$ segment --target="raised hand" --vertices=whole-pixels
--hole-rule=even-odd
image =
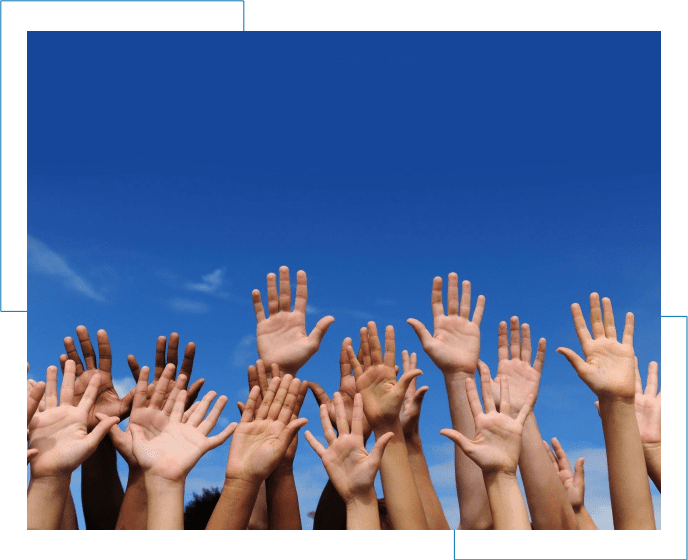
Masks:
[[[188,392],[175,388],[163,405],[164,383],[159,383],[159,390],[155,391],[152,400],[147,398],[148,389],[147,372],[142,372],[136,387],[132,416],[128,426],[131,436],[132,454],[146,476],[177,483],[184,481],[187,474],[206,452],[222,444],[230,437],[237,425],[233,423],[227,426],[220,434],[211,437],[207,436],[215,426],[227,401],[226,396],[221,396],[205,419],[209,406],[217,394],[212,390],[200,401],[192,414],[183,422],[184,408]],[[120,429],[116,426],[111,429],[116,438],[124,437]]]
[[[131,469],[140,467],[133,450],[132,424],[143,426],[153,421],[160,411],[166,407],[169,402],[171,407],[181,391],[185,389],[188,380],[185,374],[181,374],[174,383],[170,392],[166,391],[175,373],[175,366],[170,363],[164,369],[162,373],[154,383],[153,390],[148,384],[144,402],[143,397],[137,401],[135,395],[135,405],[132,410],[127,428],[124,432],[116,425],[110,432],[110,437],[116,449],[125,460]],[[145,365],[139,372],[139,381],[143,379],[148,380],[149,374],[149,368]],[[188,409],[189,414],[185,413],[182,422],[186,423],[192,413],[198,409],[199,403],[194,403],[193,407]]]
[[[236,429],[230,448],[225,478],[241,480],[258,485],[271,474],[283,458],[297,431],[308,422],[303,418],[292,419],[302,382],[288,374],[281,378],[277,376],[273,377],[259,407],[257,405],[260,393],[260,387],[256,386],[251,389],[241,420]]]
[[[521,445],[521,436],[526,419],[532,408],[535,398],[532,394],[528,395],[525,402],[515,419],[510,416],[510,406],[509,384],[505,377],[500,380],[500,401],[499,412],[497,411],[491,388],[491,378],[488,369],[483,367],[480,371],[483,399],[485,407],[484,413],[479,399],[475,382],[471,377],[465,380],[469,404],[475,420],[476,432],[472,441],[456,430],[444,429],[439,432],[454,441],[485,473],[499,472],[514,475],[517,469]]]
[[[618,343],[611,302],[608,298],[603,298],[601,307],[598,293],[591,293],[590,298],[590,309],[592,336],[588,330],[580,306],[575,302],[571,307],[575,328],[585,356],[585,361],[572,350],[567,348],[558,348],[557,352],[565,356],[581,378],[600,399],[611,399],[618,398],[630,400],[635,399],[635,357],[633,345],[634,315],[627,312],[622,342]]]
[[[306,272],[302,271],[297,272],[297,286],[294,308],[291,312],[291,290],[288,267],[282,266],[279,270],[280,278],[279,297],[275,273],[270,273],[267,277],[267,286],[269,318],[266,318],[259,290],[253,290],[252,295],[257,323],[256,338],[259,357],[267,365],[278,364],[283,372],[296,375],[298,371],[318,349],[327,330],[334,321],[333,316],[326,316],[319,321],[309,335],[306,334],[307,286]]]
[[[98,361],[87,330],[84,326],[78,326],[76,330],[84,357],[84,366],[75,347],[74,340],[70,337],[64,338],[64,343],[67,354],[60,355],[60,363],[64,373],[67,360],[74,361],[76,369],[76,378],[74,390],[74,400],[75,406],[79,403],[93,377],[98,376],[99,384],[95,401],[95,406],[90,409],[88,424],[89,432],[99,423],[96,413],[111,417],[115,416],[123,419],[129,416],[133,399],[134,389],[122,398],[119,397],[113,385],[111,372],[112,358],[109,340],[106,331],[101,329],[97,332],[98,348]]]
[[[351,424],[353,413],[354,398],[356,394],[356,383],[352,371],[347,352],[347,347],[352,346],[352,339],[347,337],[342,344],[339,363],[340,369],[340,382],[339,391],[343,404],[348,424]],[[309,386],[319,406],[325,405],[327,409],[331,423],[336,425],[336,414],[334,401],[330,399],[322,387],[318,384],[311,381]],[[363,435],[366,442],[372,432],[373,431],[364,415],[363,420]],[[359,361],[363,361],[362,352],[363,351],[359,350]]]
[[[537,399],[541,375],[544,363],[546,347],[546,342],[544,338],[539,339],[537,354],[531,367],[532,350],[529,324],[522,324],[521,329],[521,337],[519,337],[519,320],[515,315],[511,320],[511,346],[509,343],[506,322],[502,321],[499,326],[498,339],[498,367],[497,374],[492,383],[492,387],[495,401],[499,400],[499,394],[500,382],[503,377],[508,381],[510,397],[510,409],[512,417],[516,417],[526,402],[528,395],[533,395]]]
[[[433,336],[420,321],[411,318],[407,321],[413,328],[419,338],[424,350],[444,374],[474,375],[480,352],[480,326],[485,304],[485,296],[479,295],[475,308],[472,321],[470,317],[471,285],[466,279],[462,284],[462,297],[459,305],[458,284],[458,277],[456,273],[450,273],[448,278],[447,315],[445,315],[442,298],[442,280],[439,276],[433,280],[432,293],[432,309],[434,324]]]
[[[368,499],[374,492],[374,482],[387,443],[393,438],[393,433],[386,433],[377,440],[370,454],[366,451],[363,436],[364,417],[362,396],[355,394],[351,428],[347,419],[345,407],[340,393],[336,392],[333,397],[336,411],[336,421],[338,436],[334,431],[326,405],[321,405],[320,414],[323,431],[329,447],[327,449],[308,431],[304,432],[308,442],[321,459],[331,481],[344,501],[348,504],[357,499]]]
[[[558,473],[561,481],[565,489],[574,512],[578,512],[584,504],[584,494],[585,490],[584,473],[584,463],[585,459],[582,457],[577,460],[572,471],[567,455],[556,437],[551,439],[552,445],[555,455],[553,455],[546,442],[543,442]]]
[[[425,394],[430,388],[426,386],[416,389],[417,379],[418,378],[414,377],[405,393],[400,413],[400,420],[406,441],[419,436],[419,422],[422,404]],[[403,374],[417,369],[417,356],[415,352],[410,355],[405,349],[402,353],[402,360]]]
[[[249,387],[251,390],[255,386],[260,387],[260,392],[256,402],[256,408],[260,408],[262,401],[268,390],[270,383],[274,377],[282,378],[285,374],[280,371],[278,364],[272,364],[269,372],[265,369],[265,364],[262,360],[258,360],[255,366],[252,365],[248,367],[248,373]],[[296,400],[294,404],[291,421],[297,419],[302,405],[311,382],[303,380],[300,385]],[[292,464],[294,460],[298,444],[298,433],[297,431],[284,456],[282,463]],[[238,401],[239,412],[243,415],[246,404]]]
[[[385,333],[385,352],[383,360],[382,349],[375,322],[369,322],[367,330],[361,328],[361,342],[363,365],[356,357],[351,346],[347,346],[347,354],[353,370],[357,391],[362,394],[365,416],[373,429],[390,427],[399,422],[399,417],[405,394],[409,387],[412,380],[423,373],[417,369],[404,372],[397,382],[395,366],[395,345],[394,330],[392,326],[387,327]]]
[[[88,429],[89,421],[94,412],[99,389],[102,385],[99,374],[93,374],[77,405],[75,395],[76,365],[72,360],[65,361],[65,371],[58,406],[57,379],[57,368],[51,365],[47,371],[47,383],[45,387],[46,409],[35,413],[29,423],[29,447],[37,451],[31,462],[31,479],[53,477],[66,478],[93,453],[112,426],[119,422],[119,418],[103,416],[89,433]]]
[[[27,380],[27,437],[28,435],[28,425],[30,424],[31,420],[38,409],[44,394],[46,386],[44,382],[36,382],[32,380]],[[38,449],[27,449],[27,463],[38,454]],[[29,365],[27,362],[27,375],[29,370]]]
[[[661,392],[658,394],[658,363],[653,361],[649,363],[648,369],[647,384],[643,393],[642,382],[639,371],[638,364],[636,358],[636,376],[635,409],[642,443],[644,447],[656,446],[661,444]]]
[[[156,345],[154,376],[153,382],[148,385],[149,397],[150,398],[166,366],[171,363],[175,368],[172,378],[168,380],[165,397],[166,398],[175,386],[175,378],[178,359],[179,335],[174,331],[170,336],[168,347],[166,337],[162,336],[158,337]],[[196,348],[195,343],[189,342],[185,348],[183,361],[179,374],[186,376],[187,381],[191,378]],[[187,398],[186,409],[190,407],[197,398],[206,379],[198,379],[187,390]],[[139,379],[141,370],[137,361],[133,355],[128,355],[127,362],[136,383]],[[164,356],[167,348],[167,357]]]
[[[474,379],[468,376],[465,381],[467,396],[475,423],[475,436],[472,441],[460,432],[452,429],[443,429],[440,433],[453,440],[463,452],[482,469],[483,478],[488,498],[492,521],[495,529],[531,529],[525,504],[516,480],[516,473],[521,447],[521,439],[525,422],[534,401],[534,395],[529,395],[523,407],[516,418],[510,416],[510,401],[508,381],[504,377],[500,381],[500,405],[498,413],[491,388],[491,379],[487,367],[480,367],[482,392],[485,409],[484,413],[479,399]]]

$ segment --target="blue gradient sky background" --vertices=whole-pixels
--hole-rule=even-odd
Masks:
[[[309,273],[309,330],[326,313],[336,318],[320,349],[300,373],[332,392],[338,387],[339,344],[370,320],[396,327],[398,350],[423,351],[406,319],[413,316],[431,327],[430,290],[433,277],[455,271],[488,299],[482,326],[482,359],[496,372],[497,324],[515,314],[531,325],[533,338],[546,337],[549,347],[536,413],[544,438],[558,437],[570,455],[586,455],[587,506],[600,526],[611,528],[603,437],[592,394],[555,349],[563,345],[580,350],[568,308],[574,300],[586,307],[591,290],[612,298],[619,323],[628,309],[636,314],[636,350],[642,370],[660,355],[660,33],[164,33],[28,32],[28,345],[33,377],[41,379],[63,350],[62,341],[79,324],[108,330],[114,353],[114,378],[122,390],[134,386],[125,361],[129,353],[152,366],[156,336],[178,330],[183,344],[192,339],[198,346],[194,375],[234,402],[246,395],[246,366],[256,359],[251,289],[265,290],[265,275],[283,264]],[[430,386],[420,423],[430,470],[451,525],[458,524],[451,443],[437,433],[450,425],[444,382],[429,358],[421,353],[422,382]],[[295,465],[305,529],[327,477],[318,459],[302,437]],[[222,482],[227,444],[206,455],[187,480],[187,494]],[[303,410],[315,435],[321,434],[315,400],[309,395]],[[223,414],[224,423],[239,418],[232,403]],[[78,470],[71,488],[79,500]]]

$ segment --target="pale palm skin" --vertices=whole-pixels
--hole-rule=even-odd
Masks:
[[[100,381],[94,409],[90,412],[87,424],[89,431],[99,423],[96,414],[100,413],[110,417],[115,416],[123,419],[129,416],[133,400],[133,390],[122,398],[117,394],[112,382],[111,366],[112,360],[110,346],[106,331],[101,329],[96,333],[99,347],[99,364],[96,363],[96,356],[87,329],[83,326],[78,326],[76,330],[84,356],[85,367],[82,362],[76,349],[74,341],[71,337],[65,337],[64,344],[68,355],[60,355],[60,361],[63,371],[67,360],[74,360],[76,367],[76,379],[74,393],[74,402],[77,406],[92,378],[98,374]]]
[[[307,283],[305,271],[297,271],[297,286],[294,310],[291,312],[291,290],[288,267],[284,266],[279,268],[280,280],[280,291],[278,297],[276,276],[273,272],[267,275],[269,318],[266,318],[259,290],[253,290],[252,295],[257,323],[256,340],[259,357],[269,367],[273,364],[278,364],[281,371],[295,376],[298,371],[318,349],[327,330],[334,320],[333,316],[326,316],[318,322],[309,336],[306,333]]]
[[[320,457],[331,481],[344,501],[348,503],[358,497],[366,497],[374,488],[374,479],[379,469],[383,451],[393,434],[385,434],[377,442],[370,454],[366,451],[362,431],[364,415],[362,411],[363,405],[361,395],[355,396],[352,417],[351,432],[346,418],[342,396],[336,392],[334,397],[339,435],[335,434],[325,405],[320,406],[321,423],[329,446],[326,450],[310,433],[306,432],[306,439]]]
[[[618,342],[611,302],[607,297],[602,300],[602,308],[598,293],[591,293],[590,298],[590,317],[592,336],[588,330],[580,306],[576,303],[571,306],[575,328],[585,355],[585,361],[569,348],[558,348],[558,352],[564,355],[574,368],[579,376],[598,397],[606,448],[612,510],[615,529],[656,529],[646,464],[636,416],[635,397],[636,393],[635,358],[633,346],[634,318],[633,313],[627,313],[622,342]]]

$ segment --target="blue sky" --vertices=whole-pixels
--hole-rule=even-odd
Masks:
[[[455,271],[473,284],[473,296],[486,295],[481,358],[496,372],[498,322],[516,314],[531,325],[533,338],[547,337],[548,351],[536,413],[544,437],[558,437],[567,450],[585,449],[589,507],[600,525],[610,525],[602,433],[592,394],[555,349],[565,345],[580,351],[569,309],[573,301],[585,306],[591,290],[612,298],[618,323],[626,310],[636,313],[636,350],[642,370],[660,355],[660,33],[166,33],[28,32],[28,345],[33,377],[44,378],[46,366],[57,363],[63,340],[79,324],[108,330],[114,354],[114,377],[122,387],[132,386],[125,356],[132,352],[142,364],[152,365],[156,337],[175,331],[198,345],[194,375],[234,402],[246,394],[246,366],[256,359],[251,289],[265,290],[265,275],[283,265],[309,273],[308,331],[327,313],[336,317],[320,349],[300,373],[333,392],[338,385],[339,346],[369,320],[396,327],[398,350],[418,351],[423,383],[430,386],[420,424],[431,471],[451,524],[458,523],[451,444],[437,432],[450,424],[443,380],[405,321],[412,316],[431,326],[430,293],[432,277]],[[303,437],[295,464],[305,528],[313,525],[305,514],[314,508],[327,475]],[[189,476],[186,493],[222,483],[228,444],[209,454]],[[312,432],[321,434],[315,401],[309,396],[303,410]],[[222,415],[227,422],[239,418],[232,404]],[[79,496],[76,473],[72,490]]]

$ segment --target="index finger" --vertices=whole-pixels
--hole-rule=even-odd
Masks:
[[[99,369],[104,372],[111,373],[112,359],[111,349],[108,336],[104,329],[97,330],[97,338],[99,351]]]

